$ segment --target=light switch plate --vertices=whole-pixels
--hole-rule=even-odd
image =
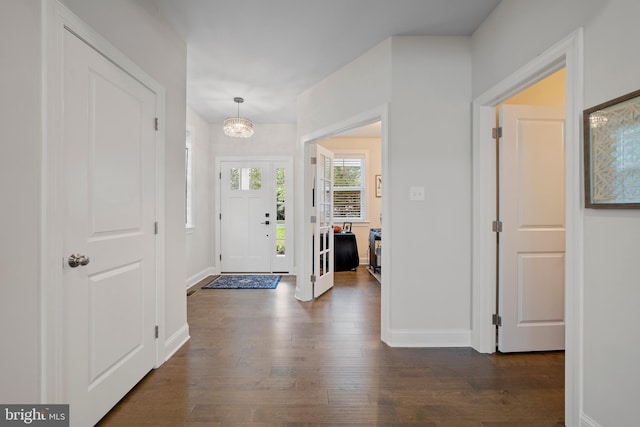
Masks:
[[[424,187],[422,186],[411,186],[410,189],[410,200],[413,201],[423,201],[425,200]]]

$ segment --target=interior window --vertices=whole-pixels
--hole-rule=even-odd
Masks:
[[[365,158],[362,156],[352,157],[336,157],[334,160],[334,176],[333,193],[334,209],[333,216],[335,221],[345,220],[360,221],[364,221],[365,217],[365,203],[366,199],[365,186]]]

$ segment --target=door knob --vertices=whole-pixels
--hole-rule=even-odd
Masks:
[[[85,266],[89,264],[90,260],[90,258],[84,255],[81,255],[76,253],[69,256],[68,261],[69,266],[73,268],[77,268],[79,266]]]
[[[270,221],[264,221],[266,222],[261,222],[261,224],[268,225],[270,224]]]

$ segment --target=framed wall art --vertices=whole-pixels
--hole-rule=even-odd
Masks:
[[[585,186],[585,208],[640,208],[640,90],[638,90],[585,110],[583,117],[584,134]]]

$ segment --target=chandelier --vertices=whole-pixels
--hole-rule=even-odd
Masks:
[[[240,117],[239,110],[240,104],[244,102],[244,99],[241,97],[235,97],[234,100],[238,105],[238,113],[236,117],[232,117],[228,118],[224,121],[224,133],[231,137],[243,138],[247,138],[251,137],[254,133],[253,123],[249,120],[245,118]]]

